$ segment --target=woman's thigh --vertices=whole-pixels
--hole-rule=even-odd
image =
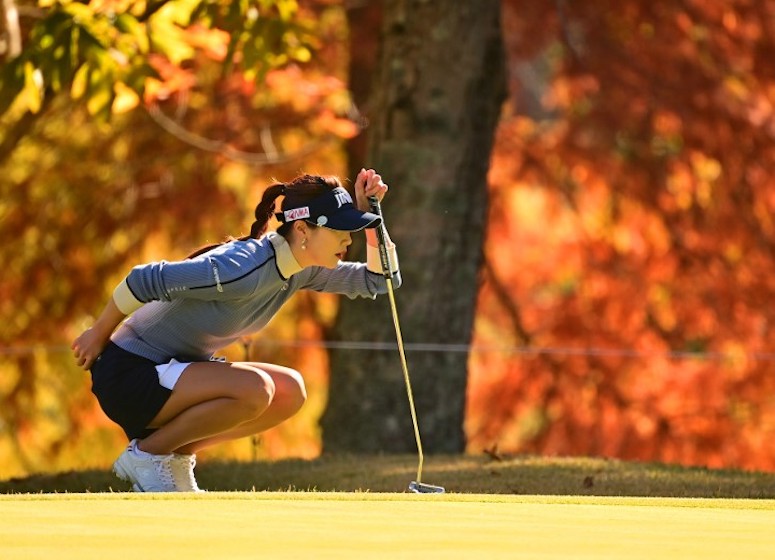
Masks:
[[[184,411],[199,404],[217,399],[228,398],[243,401],[255,401],[258,406],[270,403],[275,393],[275,383],[272,376],[257,364],[214,362],[194,362],[187,366],[175,384],[170,397],[159,412],[150,423],[149,428],[162,426]]]

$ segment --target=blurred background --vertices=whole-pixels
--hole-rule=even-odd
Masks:
[[[75,366],[69,343],[97,317],[116,284],[135,263],[181,259],[198,245],[248,233],[255,205],[268,184],[307,172],[353,178],[360,167],[375,167],[392,189],[385,203],[386,221],[399,248],[404,283],[397,296],[424,441],[430,452],[590,456],[775,471],[775,364],[773,251],[775,247],[775,0],[598,1],[463,0],[455,3],[387,0],[136,1],[3,0],[0,18],[0,348],[0,478],[109,465],[124,444],[123,433],[104,416],[90,392],[90,375]],[[266,434],[214,448],[201,457],[247,460],[318,456],[325,452],[413,452],[414,443],[387,301],[364,302],[300,293],[263,332],[223,350],[224,357],[275,362],[301,370],[311,399],[298,416]],[[361,258],[362,241],[350,256]]]

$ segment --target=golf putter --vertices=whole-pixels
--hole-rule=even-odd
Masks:
[[[444,487],[427,484],[421,481],[424,458],[420,434],[414,402],[405,352],[395,300],[393,285],[393,273],[387,246],[387,237],[384,219],[382,215],[379,200],[375,197],[369,197],[371,212],[380,217],[381,222],[377,229],[378,244],[381,266],[387,285],[390,304],[407,393],[418,453],[418,466],[416,480],[409,482],[408,491],[415,493],[445,493]]]

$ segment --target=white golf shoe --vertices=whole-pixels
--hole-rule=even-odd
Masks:
[[[189,455],[173,453],[170,460],[174,482],[178,492],[205,492],[198,487],[194,474],[194,468],[196,464],[196,456],[192,454]]]
[[[115,462],[113,468],[116,475],[121,479],[131,483],[135,492],[175,492],[179,490],[175,482],[172,463],[172,454],[164,455],[154,455],[143,451],[137,448],[137,439],[130,441],[128,446]]]

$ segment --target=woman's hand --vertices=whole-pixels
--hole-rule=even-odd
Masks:
[[[103,350],[107,342],[107,338],[94,327],[90,327],[74,340],[71,346],[73,350],[77,365],[82,368],[88,370]]]
[[[381,176],[372,169],[362,169],[356,178],[355,183],[355,190],[358,209],[362,211],[370,211],[369,197],[375,196],[380,203],[388,190],[388,186],[382,182]],[[365,229],[366,240],[368,245],[374,247],[378,247],[378,238],[374,227]],[[386,243],[392,244],[386,230],[385,231]]]
[[[86,330],[74,340],[71,346],[78,366],[88,370],[99,356],[108,342],[113,331],[118,324],[123,320],[125,316],[118,308],[112,297],[106,305],[102,313],[93,326]]]
[[[366,211],[370,210],[369,198],[373,196],[380,201],[383,199],[389,187],[382,182],[381,176],[372,169],[362,169],[356,177],[354,186],[356,198],[356,203],[359,210]]]

